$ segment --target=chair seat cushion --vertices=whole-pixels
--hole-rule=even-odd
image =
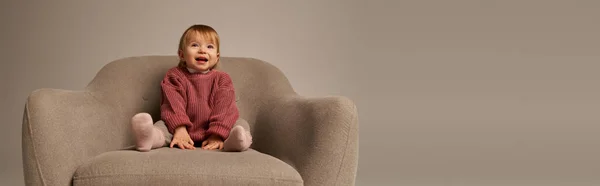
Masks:
[[[114,151],[101,154],[82,164],[76,171],[73,178],[73,185],[167,185],[171,186],[176,185],[304,185],[300,175],[293,167],[284,162],[269,155],[250,149],[244,152],[227,152],[196,149],[197,150],[184,150],[166,147],[144,152],[130,150]]]

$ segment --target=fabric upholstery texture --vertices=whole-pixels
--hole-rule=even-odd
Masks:
[[[213,185],[244,183],[248,185],[354,185],[358,160],[358,127],[357,108],[350,99],[339,96],[308,98],[297,94],[283,73],[271,64],[258,59],[230,57],[222,57],[219,68],[230,75],[235,87],[240,117],[248,121],[253,137],[252,151],[236,154],[222,152],[176,151],[180,149],[160,149],[145,154],[141,152],[122,150],[135,144],[129,122],[134,114],[141,112],[151,113],[154,121],[160,120],[160,82],[169,68],[178,65],[177,56],[142,56],[116,60],[104,66],[84,90],[39,89],[31,93],[25,105],[22,132],[23,162],[26,185],[89,185],[106,183],[116,180],[104,179],[97,175],[113,173],[139,175],[145,179],[122,176],[114,184],[134,185],[143,183],[150,176],[157,176],[153,180],[176,180],[170,185],[187,184],[202,179]],[[130,163],[143,166],[147,169],[132,170],[126,167]],[[161,158],[174,155],[182,159],[169,160]],[[178,175],[179,171],[194,171],[193,173]],[[157,168],[161,164],[172,162],[170,166]],[[205,167],[214,167],[212,175]],[[198,167],[193,170],[188,163]]]
[[[278,159],[251,149],[243,152],[228,152],[197,150],[186,151],[164,147],[147,152],[127,151],[113,151],[102,154],[79,166],[74,175],[73,185],[249,185],[302,185],[302,180],[298,172],[290,166]]]

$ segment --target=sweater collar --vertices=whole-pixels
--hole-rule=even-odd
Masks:
[[[197,73],[198,71],[197,70],[186,67],[188,71],[188,72],[193,73]],[[209,70],[199,72],[199,73],[204,74],[208,73],[209,71],[210,73],[210,69],[207,69]]]

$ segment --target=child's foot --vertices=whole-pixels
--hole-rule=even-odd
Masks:
[[[240,126],[237,126],[233,127],[228,138],[224,141],[224,151],[237,151],[239,152],[244,151],[248,149],[252,143],[252,138],[251,134],[242,127]]]
[[[162,147],[165,142],[164,136],[160,130],[153,126],[152,119],[150,115],[146,113],[139,113],[132,117],[131,121],[133,132],[135,136],[136,142],[136,149],[140,151],[148,151],[155,148]]]

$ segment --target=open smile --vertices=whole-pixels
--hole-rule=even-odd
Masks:
[[[200,62],[204,63],[208,62],[208,59],[204,57],[197,57],[194,59],[198,62]]]

